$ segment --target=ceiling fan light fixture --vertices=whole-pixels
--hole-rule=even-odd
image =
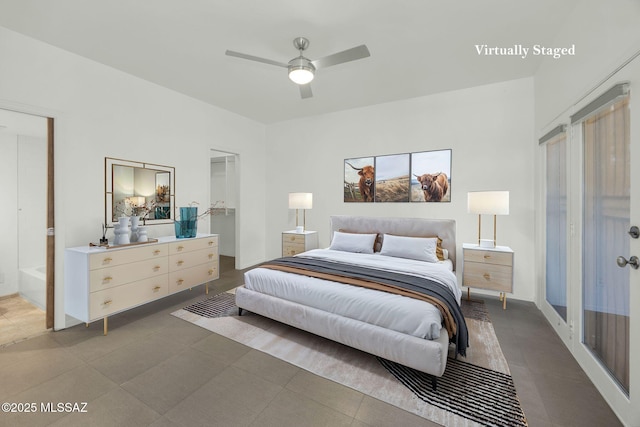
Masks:
[[[313,80],[314,78],[315,67],[311,63],[309,60],[303,57],[298,57],[290,61],[288,65],[288,75],[290,80],[297,84],[302,85],[307,84]]]
[[[300,68],[289,68],[289,76],[290,80],[299,85],[307,84],[312,81],[314,77],[314,73],[310,69]]]

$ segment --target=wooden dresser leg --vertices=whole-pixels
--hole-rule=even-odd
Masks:
[[[108,317],[105,316],[103,321],[104,323],[104,336],[106,336],[108,332]]]
[[[89,323],[87,323],[89,322],[85,323],[85,327],[88,328],[89,328]]]
[[[507,297],[505,292],[503,295],[502,302],[503,300],[503,310],[506,310],[506,307]]]
[[[205,285],[205,294],[208,295],[209,293],[208,281]]]

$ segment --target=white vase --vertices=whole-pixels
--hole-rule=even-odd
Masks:
[[[147,228],[146,226],[142,226],[137,228],[137,242],[146,242],[148,241]]]
[[[140,217],[138,216],[132,216],[130,217],[131,223],[131,231],[130,242],[136,242],[140,241],[138,236],[139,230],[139,223]]]
[[[114,233],[115,235],[114,244],[118,245],[125,244],[130,244],[129,233],[129,217],[119,217],[118,224],[114,224]]]

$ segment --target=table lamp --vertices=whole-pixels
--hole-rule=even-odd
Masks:
[[[509,215],[509,191],[475,191],[473,192],[468,192],[468,213],[478,214],[478,245],[484,247],[496,247],[496,215]],[[493,223],[494,233],[493,240],[481,240],[481,214],[494,215],[494,225]]]

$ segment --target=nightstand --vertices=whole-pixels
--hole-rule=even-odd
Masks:
[[[318,248],[318,231],[304,231],[299,233],[294,230],[292,231],[286,231],[282,233],[282,256],[293,256],[309,250]]]
[[[503,303],[503,309],[506,309],[506,292],[513,293],[513,275],[514,253],[511,248],[504,246],[497,246],[493,248],[483,248],[478,245],[465,243],[463,246],[463,285],[468,287],[467,299],[470,298],[470,287],[498,291],[500,294],[500,299]]]

